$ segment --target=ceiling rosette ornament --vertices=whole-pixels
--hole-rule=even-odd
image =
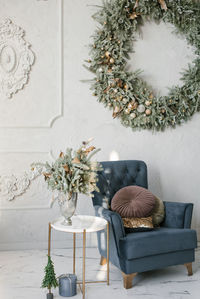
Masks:
[[[31,68],[34,62],[34,54],[30,48],[30,44],[25,41],[24,36],[25,33],[23,29],[16,25],[9,19],[5,19],[4,21],[0,23],[0,93],[7,98],[11,98],[17,91],[21,90],[28,81]]]

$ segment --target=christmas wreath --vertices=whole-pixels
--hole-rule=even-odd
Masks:
[[[111,0],[104,1],[102,6],[98,6],[98,12],[93,16],[100,24],[93,37],[93,44],[91,45],[90,58],[86,67],[96,75],[92,83],[92,88],[99,101],[109,108],[113,111],[113,118],[117,117],[121,119],[122,124],[128,127],[144,129],[162,130],[170,126],[175,127],[176,125],[188,120],[195,112],[200,110],[200,3],[189,0]],[[195,58],[182,75],[183,87],[175,86],[170,89],[168,95],[164,96],[156,96],[150,86],[140,78],[139,72],[131,72],[127,70],[127,60],[131,52],[133,52],[133,42],[136,38],[138,29],[147,20],[162,21],[173,24],[176,29],[176,33],[184,35],[188,43],[194,47],[195,54]]]

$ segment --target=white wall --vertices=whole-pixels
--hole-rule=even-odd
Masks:
[[[16,24],[21,26],[26,32],[25,38],[32,46],[36,59],[31,71],[29,84],[10,100],[0,97],[0,175],[6,175],[13,174],[18,176],[29,168],[29,164],[34,161],[51,159],[68,146],[76,147],[84,139],[95,136],[95,145],[103,149],[98,155],[98,160],[110,160],[111,152],[116,151],[120,159],[142,159],[148,164],[149,189],[163,200],[193,202],[194,206],[193,228],[197,229],[200,237],[200,220],[198,216],[200,209],[199,197],[200,193],[199,175],[200,163],[199,151],[200,143],[200,115],[196,114],[190,121],[175,129],[168,129],[164,132],[154,133],[150,131],[140,131],[134,132],[130,129],[123,127],[117,119],[113,120],[110,111],[106,110],[91,94],[88,84],[84,84],[79,80],[91,78],[91,74],[82,67],[83,61],[88,58],[88,50],[87,46],[90,42],[89,37],[94,33],[95,25],[91,17],[95,9],[86,5],[101,3],[97,0],[63,0],[63,9],[61,15],[61,8],[62,0],[41,1],[31,0],[0,0],[0,19],[9,16]],[[52,210],[48,208],[51,193],[46,191],[46,187],[42,179],[37,179],[30,187],[26,193],[11,202],[7,202],[2,195],[0,199],[0,249],[29,248],[47,247],[47,223],[60,214],[56,205]],[[138,41],[135,47],[136,51],[131,60],[132,69],[139,68],[144,69],[144,78],[153,85],[156,90],[165,93],[165,87],[179,82],[179,72],[191,59],[191,51],[183,40],[177,40],[165,26],[145,25],[143,32],[143,40]],[[90,199],[81,196],[78,205],[78,213],[93,214],[92,204]],[[71,246],[67,236],[60,234],[54,234],[55,246]],[[2,111],[6,112],[6,118],[1,115]],[[60,36],[63,32],[63,44]],[[63,81],[61,80],[63,68]],[[61,63],[63,49],[63,59]]]

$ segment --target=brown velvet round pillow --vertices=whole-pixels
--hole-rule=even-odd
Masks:
[[[152,212],[156,202],[156,199],[154,195],[148,190],[144,188],[137,186],[128,186],[121,189],[117,192],[116,193],[112,199],[111,204],[111,209],[116,212],[120,214],[121,217],[129,218],[132,217],[137,217],[137,218],[150,216]]]

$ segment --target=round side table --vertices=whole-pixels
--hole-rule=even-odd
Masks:
[[[58,231],[66,232],[67,233],[73,233],[73,274],[75,274],[76,254],[76,234],[79,233],[83,234],[83,255],[82,259],[83,263],[82,277],[82,281],[78,281],[79,286],[83,285],[81,289],[82,293],[82,298],[85,299],[85,284],[88,283],[103,283],[107,282],[107,285],[109,285],[109,222],[102,218],[93,216],[83,215],[72,216],[72,225],[70,226],[66,226],[62,224],[62,223],[64,219],[63,216],[49,224],[48,248],[48,254],[50,257],[51,243],[51,230],[54,229]],[[86,281],[85,278],[85,270],[86,248],[86,233],[90,233],[99,231],[103,230],[106,229],[107,231],[107,280],[103,281]]]

